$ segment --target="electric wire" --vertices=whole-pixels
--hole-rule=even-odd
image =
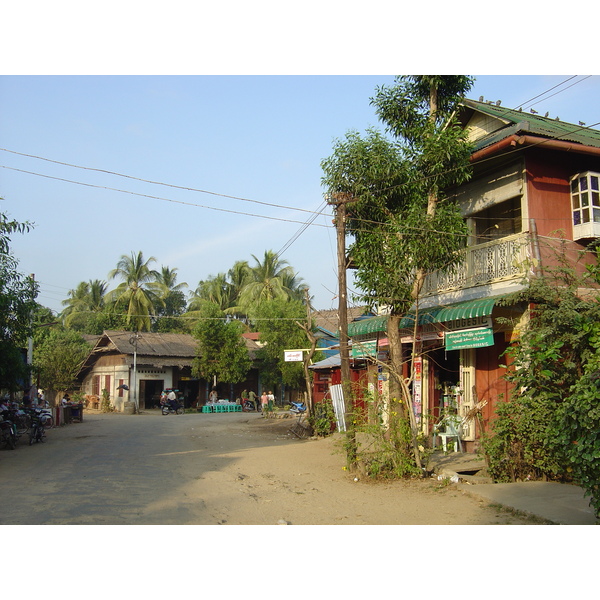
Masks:
[[[48,175],[33,172],[3,165],[0,165],[1,168],[36,176],[92,188],[103,189],[136,196],[200,208],[222,212],[244,216],[260,218],[284,222],[304,224],[304,222],[297,220],[245,212],[222,208],[208,206],[190,202],[157,196],[94,184],[86,183]],[[300,210],[304,212],[313,212],[302,209],[290,209],[293,210]],[[318,226],[324,227],[324,225],[315,224]],[[280,207],[284,209],[290,207]]]

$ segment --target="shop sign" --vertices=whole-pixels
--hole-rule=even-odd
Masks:
[[[445,350],[451,350],[476,348],[494,346],[493,329],[486,327],[453,332],[446,332],[445,337]]]
[[[414,371],[413,394],[413,409],[418,423],[421,424],[422,404],[422,360],[419,356],[414,359]]]
[[[373,340],[359,343],[354,340],[351,350],[351,357],[354,358],[375,357],[377,349],[377,341]]]
[[[429,332],[417,334],[416,342],[426,341],[439,340],[443,340],[444,332],[438,331],[433,332]],[[414,339],[413,336],[401,336],[401,343],[406,344],[413,343]]]
[[[284,362],[303,362],[303,350],[288,350],[284,352]]]

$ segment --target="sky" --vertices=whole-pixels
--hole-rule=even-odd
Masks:
[[[187,283],[190,291],[209,276],[228,271],[238,259],[253,264],[268,250],[280,253],[310,288],[316,310],[337,308],[336,239],[329,208],[324,206],[321,161],[332,153],[334,139],[342,139],[347,131],[381,126],[369,101],[378,86],[392,84],[395,77],[378,75],[164,75],[3,75],[0,82],[0,209],[16,220],[33,222],[35,226],[27,235],[13,235],[12,248],[22,273],[34,274],[40,286],[39,303],[58,312],[69,291],[85,280],[106,280],[111,290],[120,281],[107,279],[121,256],[142,251],[145,258],[155,257],[154,267],[177,268],[178,281]],[[476,82],[468,97],[502,101],[502,106],[531,108],[566,121],[594,124],[600,121],[600,77],[561,75],[475,75]]]

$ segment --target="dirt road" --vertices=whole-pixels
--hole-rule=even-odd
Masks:
[[[108,525],[155,524],[202,525],[336,525],[409,525],[525,524],[529,521],[495,509],[436,480],[383,482],[357,481],[343,469],[344,459],[337,446],[338,435],[323,439],[300,440],[288,432],[292,421],[265,419],[254,413],[163,415],[150,411],[140,415],[86,414],[84,422],[48,431],[47,442],[29,447],[23,438],[15,451],[0,450],[0,524],[95,524]]]

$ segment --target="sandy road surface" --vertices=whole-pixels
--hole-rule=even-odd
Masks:
[[[48,431],[47,442],[29,447],[23,438],[15,451],[0,450],[0,524],[201,525],[283,525],[379,525],[524,524],[528,521],[495,509],[436,480],[376,483],[355,480],[343,470],[344,458],[337,448],[337,436],[314,440],[300,440],[289,433],[290,420],[268,420],[252,413],[168,415],[149,411],[143,415],[87,414],[84,422]]]

